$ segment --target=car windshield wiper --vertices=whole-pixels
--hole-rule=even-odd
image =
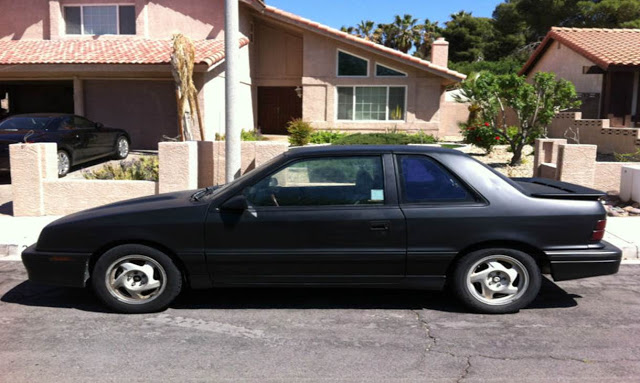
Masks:
[[[191,201],[196,201],[196,202],[200,200],[204,197],[211,194],[220,187],[218,186],[211,186],[204,189],[202,189],[198,191],[191,196]]]

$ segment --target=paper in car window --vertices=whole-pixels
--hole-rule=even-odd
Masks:
[[[374,201],[383,201],[384,199],[384,191],[381,189],[372,189],[371,192],[371,200]]]

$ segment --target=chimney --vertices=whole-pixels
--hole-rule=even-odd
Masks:
[[[432,43],[431,58],[431,62],[436,65],[444,67],[448,67],[449,42],[447,42],[443,37],[439,37],[436,41]]]

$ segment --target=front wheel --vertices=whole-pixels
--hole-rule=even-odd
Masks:
[[[107,306],[116,311],[124,313],[146,313],[164,310],[177,296],[180,292],[182,287],[182,275],[170,257],[155,249],[140,245],[122,245],[109,250],[98,259],[92,274],[92,285],[97,295]]]
[[[130,146],[129,141],[126,137],[122,136],[121,136],[117,139],[116,146],[116,153],[115,157],[118,159],[123,159],[127,158],[128,155],[130,150]]]
[[[453,279],[453,287],[460,300],[469,308],[480,313],[496,314],[516,312],[530,304],[536,298],[541,286],[541,273],[534,259],[529,255],[521,251],[510,249],[485,249],[469,253],[460,260],[454,272]]]

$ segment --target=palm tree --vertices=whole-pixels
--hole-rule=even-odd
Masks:
[[[413,46],[415,41],[421,37],[420,32],[421,26],[417,24],[419,20],[414,18],[409,14],[405,14],[403,18],[396,14],[394,24],[396,29],[395,44],[397,49],[405,53],[407,53]]]
[[[375,29],[375,22],[368,20],[364,21],[364,20],[357,25],[356,29],[356,33],[361,37],[369,41],[378,42],[379,37],[377,34],[377,29]]]
[[[355,30],[356,29],[352,26],[346,27],[347,26],[342,26],[340,30],[343,32],[350,34],[354,34]]]
[[[432,22],[427,18],[423,24],[419,26],[421,27],[419,37],[415,41],[414,45],[416,49],[414,56],[424,59],[429,59],[431,54],[431,47],[433,42],[442,35],[442,28],[438,24],[438,22]]]

